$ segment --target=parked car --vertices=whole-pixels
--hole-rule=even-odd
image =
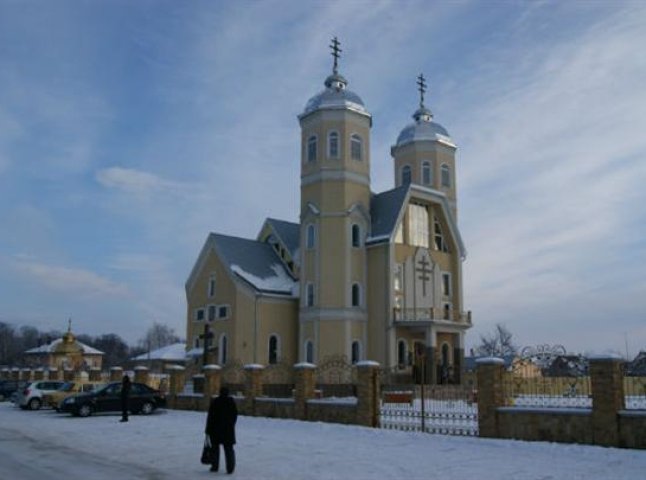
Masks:
[[[65,398],[59,406],[60,412],[67,412],[77,416],[86,417],[96,412],[106,412],[121,411],[121,382],[114,382],[92,392],[78,394]],[[140,413],[146,415],[151,413],[156,409],[165,406],[166,402],[164,394],[144,384],[138,383],[132,383],[129,398],[129,411],[133,413]]]
[[[60,410],[59,405],[65,398],[78,393],[90,392],[102,387],[106,384],[93,381],[74,381],[66,383],[56,391],[49,393],[43,394],[43,404],[51,407],[58,411]]]
[[[15,392],[22,389],[26,386],[27,382],[24,381],[6,380],[0,382],[0,402],[10,398]]]
[[[18,390],[16,401],[15,403],[23,409],[39,410],[43,404],[42,398],[44,394],[53,392],[66,383],[62,381],[52,381],[46,380],[44,381],[35,381],[28,384],[22,390]]]

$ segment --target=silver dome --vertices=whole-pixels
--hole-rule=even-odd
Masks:
[[[362,99],[355,93],[346,88],[347,82],[342,76],[335,74],[327,78],[325,82],[326,88],[310,99],[307,103],[303,113],[298,117],[303,117],[315,111],[322,109],[348,109],[369,116]]]
[[[397,139],[395,147],[401,146],[410,142],[423,141],[439,141],[443,143],[455,146],[446,129],[441,125],[433,121],[431,113],[428,109],[421,107],[413,116],[415,122],[408,125],[402,130]]]

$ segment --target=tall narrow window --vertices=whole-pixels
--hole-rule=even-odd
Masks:
[[[351,236],[352,246],[355,247],[360,247],[361,245],[361,233],[360,226],[356,224],[353,224],[352,227],[351,232]]]
[[[339,158],[339,134],[334,131],[329,133],[328,138],[328,156],[331,158]]]
[[[211,275],[209,278],[208,289],[208,297],[211,298],[215,295],[215,275]]]
[[[194,340],[194,348],[199,348],[199,337],[195,337]]]
[[[204,319],[204,315],[205,313],[203,308],[201,308],[196,310],[196,321],[203,321]]]
[[[424,162],[422,165],[422,181],[423,185],[430,186],[432,183],[432,170],[430,162]]]
[[[209,305],[208,308],[208,321],[214,321],[216,317],[216,306],[214,305]]]
[[[408,205],[409,230],[408,243],[411,245],[424,247],[428,248],[430,235],[429,228],[428,208],[424,205],[412,204],[412,203]]]
[[[311,136],[308,138],[307,145],[307,161],[310,162],[315,162],[317,159],[317,137],[315,136]]]
[[[220,338],[219,353],[219,355],[220,365],[224,365],[227,363],[228,353],[228,343],[226,334],[222,334]]]
[[[352,342],[351,349],[351,360],[352,364],[355,364],[361,360],[361,353],[360,342],[356,340]]]
[[[399,340],[398,343],[398,349],[397,353],[398,363],[399,368],[403,368],[406,366],[407,360],[407,353],[406,342],[403,340]]]
[[[315,246],[315,228],[314,224],[308,224],[306,230],[306,248],[309,249],[313,249]]]
[[[434,217],[434,231],[435,249],[444,252],[448,252],[448,246],[445,239],[441,225],[437,217]]]
[[[444,272],[442,274],[442,294],[447,297],[451,295],[451,278],[450,273]]]
[[[411,183],[412,178],[411,167],[407,165],[405,165],[402,169],[402,185],[407,185]]]
[[[309,363],[313,363],[314,358],[313,351],[313,344],[311,340],[307,340],[305,344],[305,361]]]
[[[351,158],[354,160],[362,160],[362,140],[360,136],[354,133],[351,137],[350,147],[351,145]]]
[[[451,314],[451,306],[449,303],[445,303],[443,308],[444,318],[446,320],[450,320]]]
[[[351,294],[352,300],[352,305],[353,307],[357,307],[361,306],[361,289],[359,284],[357,283],[353,283],[352,288]]]
[[[311,283],[307,283],[306,286],[306,306],[309,307],[313,307],[314,305],[314,285]]]
[[[275,364],[278,362],[279,354],[279,341],[277,335],[271,335],[269,339],[268,360],[268,364]]]
[[[393,281],[393,286],[395,291],[401,291],[402,289],[402,274],[403,266],[400,264],[396,264],[394,268]]]
[[[443,164],[441,167],[441,185],[444,187],[450,188],[451,186],[451,182],[449,166],[447,164]]]

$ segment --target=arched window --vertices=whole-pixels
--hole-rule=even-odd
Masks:
[[[351,294],[352,298],[352,305],[353,307],[357,307],[361,306],[361,288],[359,284],[357,283],[353,283],[352,286],[352,290]]]
[[[397,355],[399,368],[403,368],[406,366],[407,360],[407,348],[405,340],[401,339],[398,342]]]
[[[315,236],[316,232],[314,224],[308,224],[306,230],[306,248],[309,249],[313,249],[315,246]]]
[[[360,247],[361,245],[361,230],[359,225],[357,224],[352,224],[351,235],[351,236],[352,247]]]
[[[411,183],[412,176],[411,171],[411,167],[407,165],[405,165],[402,169],[402,185],[407,185]]]
[[[339,134],[335,131],[333,131],[328,134],[328,157],[333,158],[339,158]]]
[[[220,337],[219,346],[219,361],[220,365],[226,365],[228,357],[228,343],[226,334],[222,334]]]
[[[432,184],[432,172],[431,163],[429,162],[424,162],[422,165],[422,184],[428,186]]]
[[[443,309],[444,316],[444,320],[450,320],[451,312],[451,307],[449,303],[445,303]]]
[[[355,364],[361,360],[361,346],[359,341],[356,340],[352,342],[351,349],[351,360],[352,364]]]
[[[451,186],[450,172],[449,167],[446,163],[441,166],[441,183],[442,187],[446,187],[450,188]]]
[[[215,295],[215,274],[211,274],[209,278],[208,287],[208,297],[211,298]]]
[[[268,360],[268,364],[275,364],[278,362],[280,355],[280,346],[279,337],[274,334],[269,337]]]
[[[354,160],[362,160],[362,140],[360,136],[356,134],[352,134],[350,142],[351,152],[351,158]]]
[[[311,283],[307,283],[306,286],[306,306],[309,307],[313,307],[314,305],[314,285]]]
[[[305,343],[305,361],[309,363],[313,363],[314,359],[313,344],[311,340],[307,340]]]
[[[315,162],[317,159],[317,137],[314,135],[308,138],[307,145],[307,161],[310,162]]]
[[[443,233],[442,227],[437,217],[434,217],[434,239],[435,249],[439,251],[445,252],[449,252],[448,246]]]

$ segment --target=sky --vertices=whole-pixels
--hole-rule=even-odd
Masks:
[[[590,480],[638,480],[646,467],[646,454],[644,450],[443,435],[317,422],[246,416],[239,416],[236,425],[236,467],[232,479],[257,479],[329,480],[334,479],[370,480],[376,478],[423,480],[436,476],[446,480],[459,480],[485,477],[491,480],[530,480],[553,479]],[[60,478],[73,479],[112,480],[116,478],[139,479],[224,478],[224,459],[220,460],[220,473],[214,475],[199,460],[204,439],[205,412],[172,410],[160,410],[149,416],[132,415],[126,425],[119,422],[120,412],[99,413],[87,418],[77,418],[56,413],[51,410],[23,411],[7,401],[0,404],[0,430],[3,440],[0,446],[0,476],[23,480],[40,480],[56,473]]]
[[[456,142],[459,225],[468,253],[463,265],[465,309],[473,311],[474,326],[467,335],[467,350],[499,323],[506,325],[518,345],[558,344],[573,352],[616,352],[633,356],[646,346],[646,166],[646,54],[646,2],[476,1],[184,1],[0,1],[0,321],[64,331],[71,316],[74,332],[92,335],[115,333],[134,344],[155,321],[185,333],[185,282],[209,231],[255,238],[265,217],[298,220],[300,131],[297,116],[331,71],[330,39],[337,35],[343,46],[340,70],[372,115],[371,154],[372,191],[381,192],[395,186],[390,148],[418,105],[416,78],[422,71],[428,79],[427,105]]]

